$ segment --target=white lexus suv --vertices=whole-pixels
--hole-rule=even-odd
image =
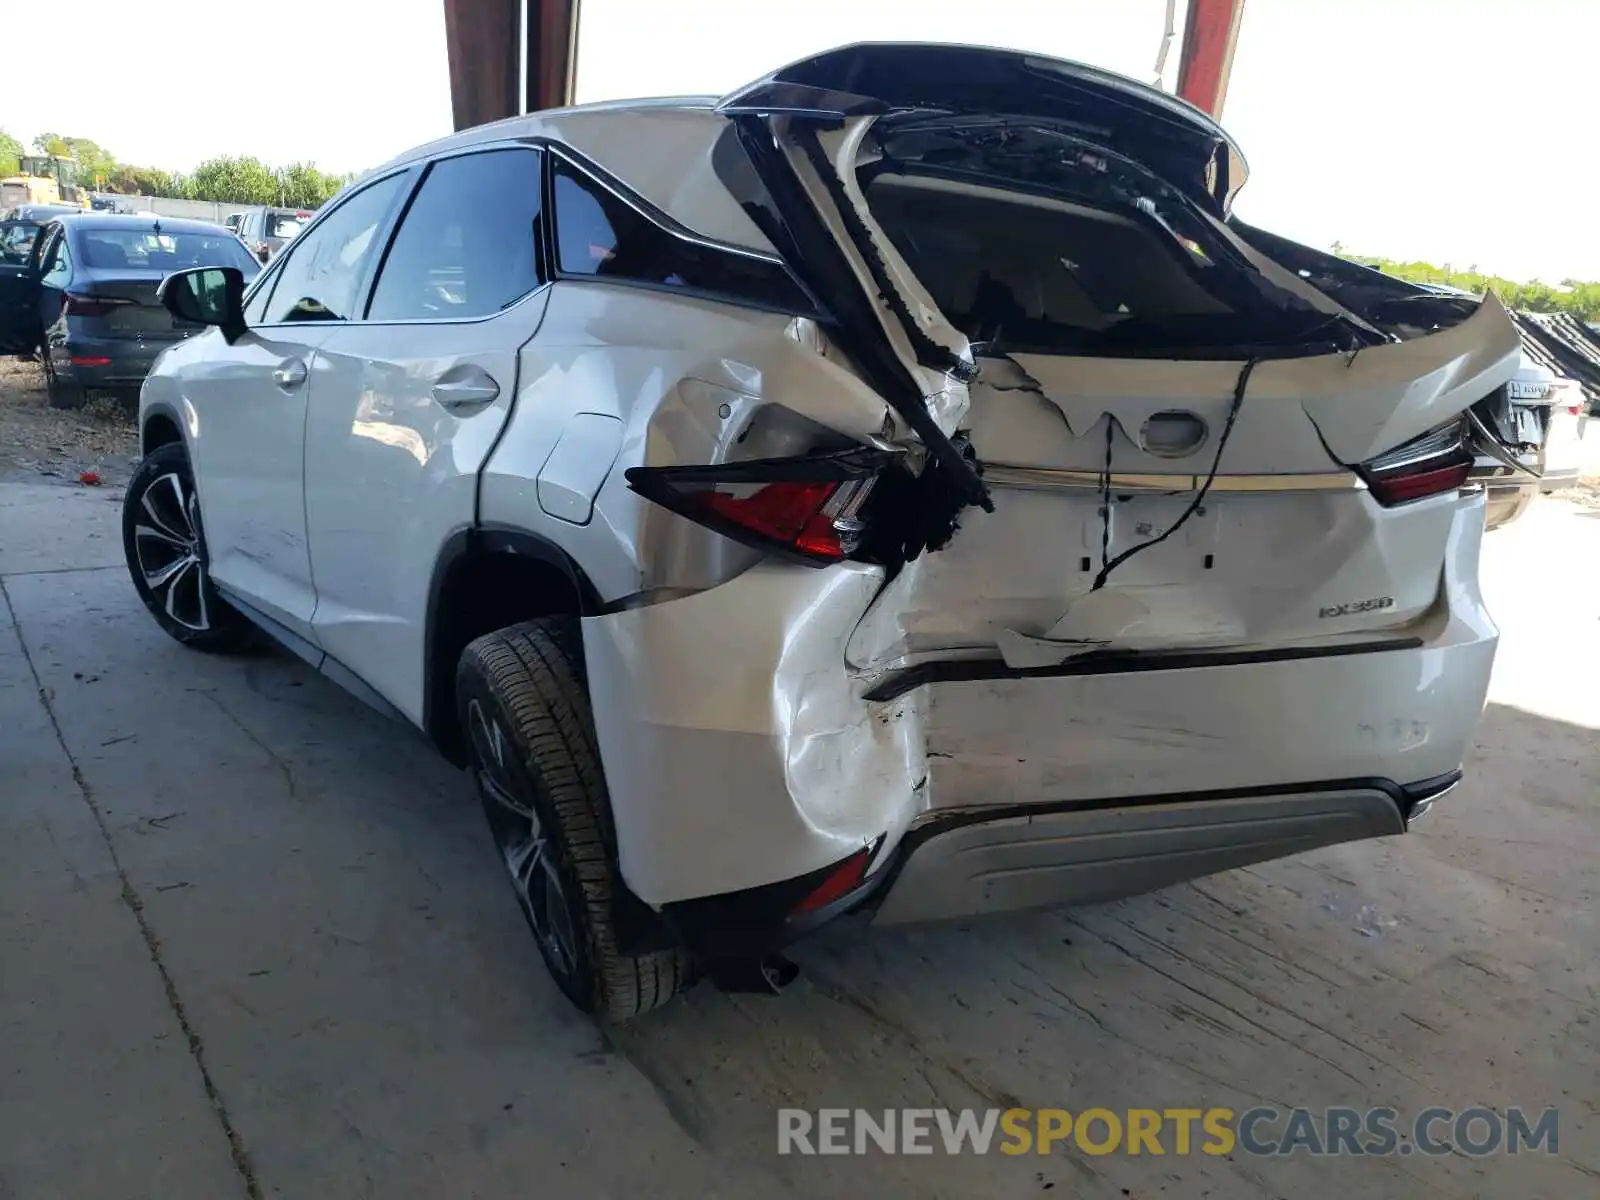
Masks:
[[[540,113],[463,132],[401,156],[331,202],[250,287],[225,267],[169,276],[162,297],[177,318],[208,329],[165,351],[141,392],[142,464],[127,494],[124,534],[134,586],[164,630],[198,650],[240,650],[261,630],[469,767],[537,945],[561,989],[583,1009],[617,1020],[659,1005],[698,972],[731,987],[780,978],[776,948],[841,913],[908,922],[1098,900],[1333,843],[1400,832],[1455,782],[1480,715],[1498,637],[1476,582],[1485,498],[1472,487],[1471,407],[1497,397],[1519,362],[1518,335],[1498,301],[1440,297],[1242,224],[1229,214],[1246,165],[1226,133],[1192,107],[1121,77],[1054,59],[969,47],[878,43],[824,52],[728,96],[607,104]]]

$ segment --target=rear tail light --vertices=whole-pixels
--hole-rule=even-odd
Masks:
[[[63,294],[62,307],[62,315],[88,317],[99,317],[108,315],[115,309],[137,303],[133,300],[121,297],[82,295],[68,292]]]
[[[1467,439],[1468,426],[1465,418],[1459,418],[1361,465],[1357,469],[1368,485],[1374,498],[1387,508],[1459,489],[1466,481],[1474,464],[1474,456]]]
[[[878,476],[893,458],[887,452],[861,449],[838,453],[707,466],[629,469],[625,476],[636,493],[686,518],[743,543],[817,566],[840,561],[856,551],[867,528],[861,512]]]
[[[878,842],[851,855],[826,873],[817,884],[789,912],[790,919],[825,908],[844,898],[863,883]]]

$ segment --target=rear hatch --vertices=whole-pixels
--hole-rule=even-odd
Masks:
[[[94,336],[116,339],[137,339],[149,341],[173,341],[187,336],[203,327],[176,321],[156,297],[157,287],[165,276],[164,272],[123,269],[119,271],[90,270],[84,279],[77,281],[67,302],[69,314],[91,323],[88,331]]]
[[[769,237],[834,314],[840,341],[903,419],[899,436],[909,455],[965,464],[959,530],[939,552],[909,557],[849,641],[848,659],[881,675],[934,662],[1001,660],[1011,669],[1050,669],[1082,656],[1378,644],[1407,637],[1435,604],[1470,453],[1465,410],[1499,390],[1518,364],[1518,336],[1499,303],[1417,306],[1378,287],[1371,303],[1359,287],[1338,298],[1310,282],[1317,273],[1232,228],[1228,208],[1244,177],[1244,157],[1208,118],[1171,97],[1092,69],[1010,52],[955,47],[864,45],[806,59],[722,102],[770,193]],[[842,251],[857,287],[850,294],[816,264]]]

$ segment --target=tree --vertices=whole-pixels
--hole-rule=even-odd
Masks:
[[[111,173],[107,185],[108,190],[124,194],[178,197],[180,185],[175,174],[159,169],[118,164]]]
[[[325,173],[309,162],[296,162],[272,168],[253,157],[217,157],[202,163],[187,177],[161,169],[118,162],[114,154],[91,139],[45,132],[32,139],[35,151],[75,159],[77,183],[92,190],[207,200],[225,203],[276,205],[315,208],[323,204],[357,176]],[[17,159],[26,151],[21,142],[0,130],[0,174],[14,174],[20,169]]]
[[[20,157],[25,151],[24,145],[17,139],[0,128],[0,176],[16,175],[20,169]]]
[[[348,177],[323,173],[310,163],[293,163],[276,171],[281,198],[278,202],[284,205],[305,208],[319,207],[340,190],[348,181]]]
[[[59,139],[66,144],[72,157],[77,160],[77,179],[92,190],[99,190],[103,188],[116,168],[116,162],[112,155],[90,139],[85,138],[68,137]]]
[[[1443,267],[1420,261],[1405,262],[1372,256],[1346,254],[1347,258],[1411,282],[1447,285],[1479,294],[1492,290],[1509,308],[1544,313],[1566,312],[1585,322],[1600,321],[1600,282],[1565,278],[1557,286],[1539,280],[1519,281],[1481,273],[1473,266],[1464,271],[1455,270],[1447,263]]]
[[[279,183],[277,176],[258,159],[248,156],[236,158],[224,156],[201,162],[185,180],[183,190],[186,198],[236,203],[270,205],[278,203]]]

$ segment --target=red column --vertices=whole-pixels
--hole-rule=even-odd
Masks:
[[[1179,71],[1178,93],[1182,98],[1220,119],[1245,0],[1189,0]]]
[[[518,114],[521,110],[521,50],[519,42],[521,0],[444,0],[446,35],[454,125],[457,130]]]

